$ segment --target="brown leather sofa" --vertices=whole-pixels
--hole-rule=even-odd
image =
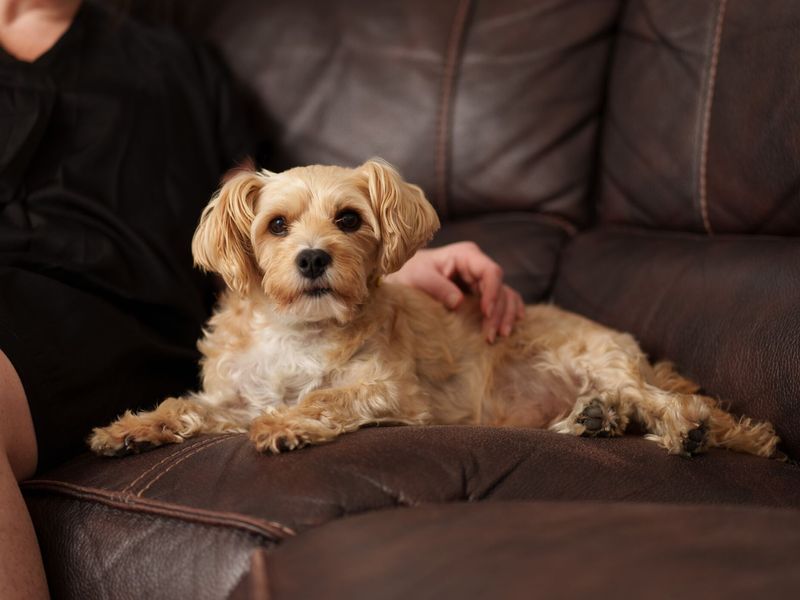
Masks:
[[[302,163],[354,164],[373,154],[383,156],[424,189],[446,223],[436,243],[473,238],[502,263],[508,278],[532,302],[546,299],[636,335],[653,358],[668,357],[736,411],[773,421],[790,456],[800,457],[800,97],[800,4],[795,0],[288,0],[187,1],[139,5],[146,17],[186,29],[216,43],[260,112],[268,164],[275,169]],[[580,439],[534,430],[459,427],[380,427],[356,432],[328,445],[275,456],[259,456],[241,434],[205,437],[120,460],[83,456],[24,484],[55,598],[412,598],[653,597],[792,597],[800,586],[800,469],[795,465],[715,450],[692,461],[669,455],[642,438]]]

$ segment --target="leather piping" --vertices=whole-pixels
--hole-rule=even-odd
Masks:
[[[234,528],[258,535],[276,543],[295,535],[294,530],[277,522],[252,518],[234,513],[215,511],[179,505],[136,496],[126,493],[119,493],[52,480],[31,480],[21,484],[21,488],[26,492],[50,492],[86,502],[91,502],[133,513],[141,513],[177,519],[187,522],[211,526]]]
[[[455,82],[471,0],[459,0],[449,36],[442,83],[441,97],[437,125],[435,166],[436,193],[436,204],[443,221],[449,217],[449,209],[447,195],[449,163],[450,135]]]

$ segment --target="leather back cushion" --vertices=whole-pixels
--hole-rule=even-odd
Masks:
[[[740,236],[709,236],[607,228],[578,236],[563,254],[554,293],[556,303],[635,336],[652,359],[671,359],[684,374],[699,382],[709,395],[720,398],[733,412],[772,422],[783,440],[785,452],[800,458],[800,373],[798,369],[800,329],[800,240],[780,237]]]
[[[603,159],[599,189],[602,221],[697,232],[791,234],[800,233],[800,112],[800,83],[796,66],[800,51],[800,4],[795,0],[771,0],[763,3],[750,0],[631,0],[626,6],[616,46],[604,132]]]
[[[356,164],[376,154],[394,163],[409,180],[420,184],[445,220],[499,210],[544,212],[583,225],[588,219],[587,195],[592,174],[611,43],[621,0],[577,2],[570,0],[387,0],[372,2],[365,0],[293,0],[212,2],[208,0],[174,0],[168,4],[150,0],[136,6],[136,13],[175,25],[209,39],[221,49],[237,78],[251,94],[261,114],[263,131],[270,143],[265,154],[265,165],[275,170],[306,163]]]

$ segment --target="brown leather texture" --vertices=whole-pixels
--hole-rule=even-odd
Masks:
[[[693,597],[718,598],[784,598],[800,585],[800,571],[796,567],[796,550],[800,545],[800,514],[796,511],[712,507],[583,503],[511,502],[418,507],[376,512],[334,522],[263,553],[242,588],[258,577],[268,580],[269,597],[275,600],[295,598],[369,598],[377,600],[464,598],[486,599],[575,598],[631,598],[654,599]]]
[[[710,237],[701,235],[606,229],[580,235],[564,252],[554,292],[555,303],[615,328],[634,334],[653,359],[669,359],[676,363],[680,371],[699,382],[706,392],[729,403],[734,412],[772,421],[783,441],[786,452],[800,458],[800,422],[797,417],[800,406],[800,309],[800,240],[794,238],[742,236]]]
[[[277,169],[304,163],[355,164],[372,155],[383,156],[424,189],[444,221],[434,244],[473,239],[496,259],[529,303],[551,297],[564,307],[635,335],[653,358],[667,358],[740,413],[774,422],[789,454],[800,459],[800,310],[800,265],[798,171],[800,3],[795,0],[494,0],[273,1],[143,0],[130,6],[134,14],[187,31],[218,46],[253,106],[265,166]],[[386,598],[631,596],[792,597],[799,584],[795,556],[800,540],[800,466],[717,450],[691,460],[672,456],[640,437],[585,439],[532,430],[467,427],[375,427],[344,436],[333,443],[275,456],[258,455],[244,435],[207,436],[120,460],[83,455],[22,485],[43,553],[52,594],[57,598]]]
[[[83,599],[164,598],[224,598],[249,569],[249,557],[255,550],[271,545],[278,535],[220,515],[209,515],[182,507],[137,503],[131,507],[124,496],[112,497],[108,494],[67,487],[61,489],[51,485],[44,488],[26,488],[26,498],[31,517],[35,522],[51,595],[55,598]]]
[[[615,48],[604,127],[599,192],[599,209],[603,222],[694,232],[796,235],[800,232],[800,193],[796,142],[800,134],[800,82],[788,73],[800,50],[800,14],[796,0],[773,0],[755,3],[749,0],[632,0],[626,4]]]
[[[621,0],[595,0],[591,2],[508,0],[493,2],[473,0],[384,0],[380,2],[299,0],[212,2],[150,2],[135,6],[136,12],[156,21],[166,21],[215,42],[255,105],[263,133],[269,141],[263,152],[265,166],[273,170],[311,163],[355,165],[375,155],[395,164],[406,178],[421,186],[444,220],[503,211],[538,211],[585,225],[589,216],[587,197],[591,183],[612,41]]]
[[[503,267],[504,281],[518,291],[527,303],[543,301],[549,296],[555,278],[557,265],[562,248],[576,231],[568,222],[529,212],[500,212],[454,221],[446,222],[431,242],[432,247],[458,242],[469,241],[477,243],[483,251]]]
[[[38,530],[52,589],[65,598],[112,597],[127,585],[149,591],[164,587],[152,597],[169,597],[166,591],[192,590],[192,598],[221,598],[231,592],[239,576],[248,571],[250,553],[257,547],[270,547],[346,516],[410,506],[488,501],[564,501],[763,506],[800,508],[800,467],[719,450],[691,460],[669,455],[653,443],[634,436],[615,439],[584,439],[537,430],[464,427],[380,427],[349,434],[327,445],[274,456],[259,455],[244,435],[207,436],[118,460],[86,455],[22,486]]]
[[[561,217],[577,224],[586,224],[588,217],[587,195],[590,187],[610,50],[621,2],[614,0],[594,0],[590,2],[510,0],[470,2],[462,36],[462,50],[455,77],[452,106],[451,161],[447,179],[445,216],[456,218],[486,212],[490,205],[492,212],[526,210]]]

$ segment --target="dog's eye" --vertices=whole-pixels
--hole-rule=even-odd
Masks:
[[[269,222],[268,227],[269,232],[277,236],[282,236],[286,234],[288,230],[288,225],[284,217],[276,217]]]
[[[357,212],[350,210],[343,210],[337,214],[334,220],[335,224],[344,232],[349,233],[354,232],[359,229],[361,222],[360,216]]]

